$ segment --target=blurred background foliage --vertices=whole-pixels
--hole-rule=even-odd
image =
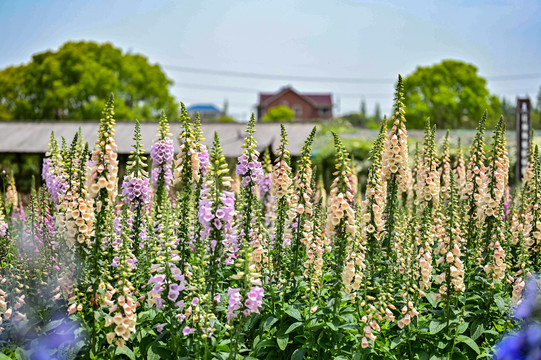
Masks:
[[[178,106],[168,90],[173,81],[167,78],[159,65],[151,65],[143,55],[124,53],[110,43],[100,44],[93,42],[66,42],[57,52],[47,51],[33,55],[32,60],[27,64],[7,67],[0,72],[0,120],[99,120],[103,107],[103,102],[111,93],[115,94],[115,111],[117,119],[150,119],[157,118],[163,108],[169,116],[175,116]]]

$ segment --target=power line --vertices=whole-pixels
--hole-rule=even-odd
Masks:
[[[173,87],[189,88],[200,89],[212,91],[227,92],[253,93],[257,93],[261,92],[261,89],[239,87],[223,86],[211,85],[188,83],[175,83]],[[368,99],[376,99],[393,98],[393,94],[391,91],[387,93],[367,93],[361,91],[357,93],[343,93],[341,92],[333,93],[333,96],[345,98]],[[531,88],[532,89],[510,89],[498,91],[494,93],[505,94],[530,93],[534,93],[539,90]]]
[[[260,90],[248,88],[236,87],[222,86],[212,85],[196,84],[190,83],[186,83],[182,82],[184,83],[176,83],[172,86],[178,87],[195,88],[207,90],[225,91],[238,92],[251,93],[255,92],[259,92]]]
[[[209,103],[209,101],[207,98],[206,100],[202,99],[193,98],[181,96],[179,100],[186,103],[190,102],[191,103]],[[244,107],[254,107],[257,105],[254,103],[235,102],[231,102],[227,101],[229,106]]]
[[[325,77],[307,76],[261,73],[219,70],[190,67],[174,65],[161,65],[165,68],[174,71],[193,73],[208,74],[222,76],[234,77],[251,78],[273,80],[290,80],[312,82],[354,83],[375,84],[384,84],[393,83],[397,80],[388,78],[355,78],[333,77]],[[528,74],[514,74],[506,75],[486,76],[485,79],[493,81],[504,81],[541,78],[541,73],[530,73]]]
[[[289,80],[313,82],[326,82],[349,83],[359,83],[386,84],[395,81],[394,79],[372,78],[348,78],[326,77],[298,76],[300,75],[286,75],[270,74],[246,72],[228,71],[187,67],[171,65],[162,65],[164,68],[176,71],[196,73],[217,75],[222,76],[236,77],[251,78],[273,80]]]
[[[237,87],[220,86],[188,83],[175,83],[173,86],[177,87],[192,88],[215,91],[226,91],[248,93],[254,93],[261,92],[261,89],[256,89]],[[376,98],[393,97],[393,92],[385,93],[367,93],[362,92],[358,93],[336,93],[332,95],[348,98]]]
[[[534,79],[539,78],[541,77],[541,73],[533,73],[529,74],[518,74],[510,75],[492,76],[488,76],[484,77],[488,80],[495,81],[522,80],[520,79]]]

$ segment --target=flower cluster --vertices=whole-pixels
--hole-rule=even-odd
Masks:
[[[184,182],[184,186],[189,183],[196,182],[199,180],[200,165],[200,159],[199,150],[201,146],[199,140],[200,136],[198,126],[194,129],[190,122],[187,111],[183,103],[181,103],[181,115],[182,131],[178,138],[180,142],[179,152],[175,161],[174,182],[176,184],[182,181]]]
[[[122,186],[122,195],[128,203],[132,211],[139,207],[140,208],[148,209],[151,202],[151,194],[152,190],[148,178],[144,177],[134,177],[133,175],[129,175],[124,178]]]
[[[9,182],[6,189],[5,198],[5,205],[7,208],[16,209],[19,207],[19,198],[15,182],[15,180],[12,176]]]
[[[135,333],[137,316],[136,311],[138,304],[130,294],[131,290],[126,286],[124,286],[121,292],[109,284],[107,284],[107,290],[105,293],[104,302],[104,306],[108,308],[108,313],[105,317],[105,327],[108,328],[112,327],[114,331],[108,332],[106,336],[108,344],[112,344],[114,340],[115,344],[121,348],[124,347],[125,342],[129,340],[131,334]]]
[[[429,204],[434,208],[438,207],[440,192],[440,175],[438,171],[435,147],[435,127],[431,129],[429,121],[427,121],[425,133],[425,145],[421,162],[417,174],[417,178],[415,184],[416,196],[416,205],[418,205],[418,211],[420,212]]]
[[[201,198],[199,205],[198,219],[202,226],[201,240],[209,239],[213,230],[222,232],[223,236],[222,245],[226,249],[227,255],[225,262],[230,264],[233,263],[239,249],[233,226],[233,219],[236,214],[235,207],[235,194],[230,191],[223,191],[220,195],[219,204],[214,204],[211,194],[211,190],[208,185],[204,185],[201,192]],[[210,243],[211,251],[215,251],[218,239],[210,239]]]
[[[150,156],[153,162],[153,167],[151,175],[152,184],[156,186],[160,178],[163,178],[166,190],[171,186],[173,176],[172,169],[172,165],[174,154],[174,145],[172,139],[163,139],[165,140],[160,140],[153,144],[150,151]]]
[[[259,153],[256,148],[257,143],[253,137],[253,133],[255,132],[255,120],[253,117],[248,124],[247,135],[244,140],[242,155],[238,158],[238,162],[236,168],[236,173],[241,179],[241,186],[246,187],[249,183],[258,184],[260,180],[264,175],[262,164],[258,161]],[[256,189],[252,188],[253,192]]]
[[[43,161],[42,175],[44,182],[50,197],[53,203],[57,203],[58,201],[59,195],[65,191],[67,185],[62,175],[61,171],[53,159],[54,158],[45,158]]]
[[[391,120],[393,124],[386,143],[382,161],[383,167],[383,176],[384,180],[388,180],[396,176],[400,192],[406,192],[410,183],[411,173],[408,162],[408,158],[407,135],[405,113],[403,99],[403,85],[402,78],[399,76],[395,97],[395,110]]]
[[[227,293],[228,299],[227,314],[227,318],[229,322],[234,318],[238,317],[239,310],[242,310],[242,314],[245,316],[249,316],[252,313],[259,313],[259,309],[261,308],[264,294],[263,288],[254,285],[246,295],[246,300],[242,304],[242,296],[239,288],[229,288]]]
[[[485,196],[483,200],[479,202],[478,206],[484,210],[484,213],[480,214],[481,217],[486,216],[497,216],[499,207],[508,183],[509,162],[507,146],[505,138],[505,123],[502,116],[497,126],[494,137],[493,151],[489,160],[490,165],[487,169],[487,173],[484,179],[483,187],[485,190]]]
[[[93,201],[89,198],[84,198],[77,193],[73,194],[70,190],[64,197],[61,197],[61,202],[58,207],[59,211],[56,220],[60,227],[66,229],[66,242],[71,248],[76,242],[87,246],[90,245],[90,238],[94,230],[94,223],[95,219],[94,214]]]
[[[103,201],[108,202],[114,202],[117,195],[118,178],[117,177],[118,167],[117,152],[116,154],[117,146],[114,139],[114,127],[115,123],[114,114],[113,100],[112,96],[109,100],[103,113],[103,117],[100,122],[99,134],[95,150],[92,154],[90,162],[88,166],[88,172],[87,179],[90,199],[96,199],[99,209]],[[104,200],[99,194],[102,189],[105,189],[107,197]]]
[[[236,174],[242,178],[241,186],[247,186],[250,180],[254,182],[254,183],[258,183],[259,179],[263,176],[263,170],[261,164],[258,160],[259,153],[254,149],[251,155],[246,154],[242,154],[238,159],[238,163],[236,169]]]

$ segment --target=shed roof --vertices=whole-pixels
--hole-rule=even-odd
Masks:
[[[98,122],[33,122],[11,121],[9,122],[0,122],[0,153],[43,153],[47,151],[51,132],[54,131],[56,139],[64,137],[69,143],[80,127],[84,137],[92,149],[96,140],[99,124]],[[203,123],[202,128],[206,140],[204,144],[211,148],[215,130],[218,133],[225,157],[236,157],[241,154],[243,141],[247,124],[243,123]],[[258,150],[262,151],[269,146],[274,150],[278,146],[280,139],[280,123],[257,123],[254,136],[258,143]],[[292,123],[285,125],[288,134],[290,154],[299,155],[303,144],[315,124]],[[115,139],[120,154],[129,154],[132,149],[134,126],[135,122],[118,122],[115,126]],[[144,148],[147,152],[156,138],[158,122],[140,122]],[[179,123],[169,123],[175,140],[180,132]]]

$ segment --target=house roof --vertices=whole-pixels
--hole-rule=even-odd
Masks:
[[[10,121],[8,122],[0,122],[0,153],[45,153],[48,149],[48,144],[51,132],[54,131],[56,139],[65,138],[69,144],[71,140],[80,127],[84,137],[92,149],[96,140],[99,126],[99,122],[52,122]],[[236,157],[241,155],[243,142],[247,123],[204,123],[201,128],[206,139],[204,143],[210,148],[212,144],[215,130],[218,133],[225,157]],[[278,147],[280,140],[280,123],[257,123],[254,136],[258,144],[258,150],[261,152],[269,146],[274,150]],[[300,155],[302,146],[315,124],[295,123],[285,124],[288,135],[290,153],[295,156]],[[129,154],[132,150],[134,121],[116,122],[115,129],[115,139],[120,154]],[[141,122],[142,143],[146,151],[148,152],[156,138],[158,123],[154,122]],[[176,152],[179,144],[176,135],[181,131],[178,123],[171,122],[171,131],[174,135]]]
[[[281,89],[275,93],[259,93],[259,104],[264,105],[280,95],[288,91],[291,91],[308,100],[307,101],[312,103],[316,106],[332,106],[332,93],[301,93],[297,91],[291,87],[288,86]]]
[[[219,108],[213,104],[196,104],[189,106],[187,109],[188,112],[220,112]]]

